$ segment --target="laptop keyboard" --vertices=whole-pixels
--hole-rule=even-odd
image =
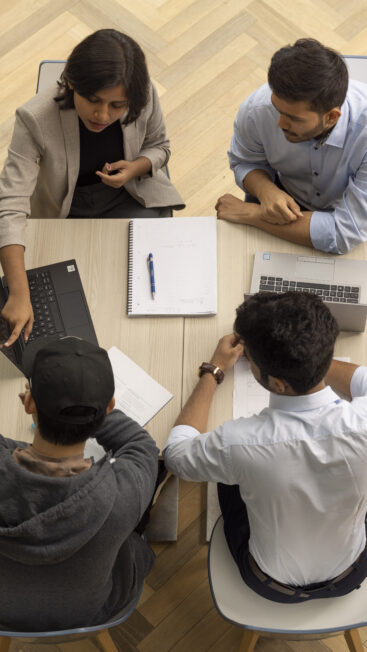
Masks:
[[[40,337],[55,335],[61,337],[66,334],[63,327],[56,301],[54,288],[52,282],[50,273],[46,270],[41,272],[27,273],[30,291],[30,296],[35,318],[33,330],[29,338],[29,342]]]
[[[274,292],[283,293],[289,291],[306,292],[320,296],[324,301],[354,303],[359,303],[360,293],[360,286],[342,285],[292,281],[280,277],[268,276],[261,276],[259,288],[259,292]]]

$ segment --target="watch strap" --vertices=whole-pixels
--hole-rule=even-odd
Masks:
[[[206,373],[211,373],[214,377],[217,383],[218,384],[222,383],[224,379],[224,372],[218,367],[210,363],[204,362],[200,365],[198,372],[198,376],[201,377]]]

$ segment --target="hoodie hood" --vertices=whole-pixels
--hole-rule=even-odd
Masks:
[[[14,561],[30,565],[47,565],[68,559],[93,538],[103,526],[114,505],[117,493],[117,482],[111,463],[111,457],[107,456],[88,470],[73,477],[55,478],[38,475],[25,469],[15,461],[9,448],[4,454],[0,462],[0,476],[9,478],[10,482],[0,488],[0,554]],[[6,446],[8,441],[1,437],[1,444]],[[22,495],[26,495],[27,499],[22,501]]]

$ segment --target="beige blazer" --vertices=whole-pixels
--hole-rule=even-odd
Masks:
[[[61,110],[53,99],[57,91],[57,86],[38,94],[17,110],[14,130],[6,161],[0,177],[0,247],[11,244],[25,244],[26,218],[66,218],[69,212],[79,171],[80,149],[78,116],[75,109]],[[152,165],[152,174],[130,180],[124,187],[143,206],[150,207],[171,206],[178,209],[186,205],[162,168],[169,160],[170,152],[163,115],[156,90],[151,83],[148,102],[136,121],[126,126],[121,125],[125,160],[133,160],[140,156],[150,158]]]

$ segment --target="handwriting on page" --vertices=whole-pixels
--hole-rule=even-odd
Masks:
[[[216,248],[216,219],[209,217],[187,218],[170,220],[158,218],[154,220],[133,220],[132,259],[133,265],[131,314],[173,314],[213,314],[217,308],[217,271]],[[154,251],[155,296],[152,302],[146,262],[147,251]]]
[[[113,346],[108,352],[113,371],[115,384],[115,395],[116,407],[143,426],[172,398],[172,394],[165,389],[134,362],[118,349]]]

